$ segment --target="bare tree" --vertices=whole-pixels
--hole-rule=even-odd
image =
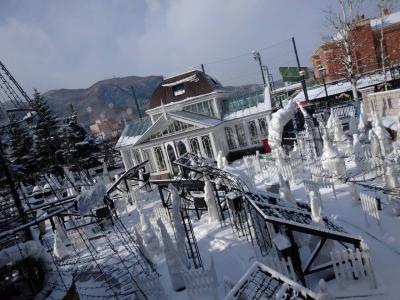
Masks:
[[[362,58],[358,57],[362,53],[363,41],[356,36],[355,29],[361,15],[361,8],[362,0],[338,0],[339,6],[339,13],[333,10],[325,11],[328,25],[332,34],[329,41],[334,44],[336,53],[335,58],[336,62],[343,68],[338,72],[351,83],[354,101],[358,101],[357,79],[358,79],[360,73],[360,69],[364,66],[359,66],[357,60],[362,61]]]

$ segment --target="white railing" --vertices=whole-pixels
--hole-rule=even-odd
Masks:
[[[363,213],[365,217],[366,225],[369,226],[368,217],[369,217],[376,220],[378,227],[382,230],[379,213],[378,208],[377,199],[371,196],[361,192],[359,194],[362,206]]]
[[[160,282],[159,277],[156,273],[154,273],[147,276],[144,276],[138,279],[136,283],[139,287],[141,291],[145,294],[147,300],[148,299],[152,299],[157,300],[166,299],[166,295],[163,287]]]
[[[346,249],[348,250],[330,252],[331,258],[333,265],[335,276],[338,282],[338,286],[342,288],[356,280],[363,278],[365,278],[369,281],[369,285],[371,289],[377,288],[377,285],[369,251],[366,249],[361,251],[357,248],[355,252],[351,249]]]
[[[218,285],[218,281],[214,264],[213,258],[211,257],[210,267],[209,270],[197,269],[193,270],[189,270],[182,273],[185,286],[190,300],[191,299],[197,299],[200,297],[206,297],[205,299],[219,300]]]
[[[296,282],[298,282],[298,279],[294,270],[292,262],[290,257],[289,256],[286,260],[285,258],[273,257],[267,256],[269,257],[262,257],[258,259],[260,262],[273,269],[287,277]]]

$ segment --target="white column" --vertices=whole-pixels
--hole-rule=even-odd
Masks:
[[[217,149],[216,144],[214,140],[214,137],[213,132],[210,132],[209,135],[211,143],[212,149],[214,156],[214,158],[217,158],[218,150],[220,149]]]
[[[251,146],[252,145],[250,137],[250,131],[249,133],[248,123],[247,121],[243,121],[244,131],[248,147],[249,146]]]
[[[202,136],[198,137],[197,138],[197,139],[199,143],[201,153],[203,157],[206,157],[206,155],[203,145],[201,137]]]

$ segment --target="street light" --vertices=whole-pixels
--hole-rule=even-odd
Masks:
[[[321,65],[318,66],[318,71],[321,79],[322,79],[324,87],[326,99],[328,96],[328,94],[326,84],[325,78],[326,74],[326,68],[325,68]]]
[[[260,53],[257,51],[252,51],[253,56],[254,60],[258,61],[260,68],[262,76],[264,87],[267,84],[264,73],[261,57]]]

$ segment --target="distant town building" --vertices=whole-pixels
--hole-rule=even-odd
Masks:
[[[153,94],[150,100],[150,108],[146,111],[148,117],[139,122],[131,122],[126,125],[116,145],[121,154],[126,169],[146,160],[150,161],[148,170],[154,178],[163,178],[178,174],[179,168],[172,163],[180,156],[187,152],[191,152],[209,158],[216,158],[219,151],[231,158],[256,149],[262,149],[268,133],[267,122],[267,115],[271,113],[271,101],[268,93],[265,98],[263,88],[255,92],[236,95],[228,91],[217,81],[203,72],[195,70],[164,79]]]
[[[121,133],[121,128],[120,124],[113,119],[111,118],[106,118],[99,120],[99,119],[95,121],[95,123],[89,126],[90,128],[91,133],[105,141],[111,140],[118,137]]]
[[[381,18],[371,19],[360,18],[354,28],[353,37],[362,46],[354,53],[356,64],[356,72],[360,74],[367,73],[379,69],[382,65],[380,53],[381,22]],[[342,50],[338,46],[337,42],[332,41],[324,44],[317,49],[315,51],[311,58],[311,62],[315,78],[321,81],[319,69],[324,69],[325,73],[325,80],[329,82],[343,79],[343,65],[340,64],[339,59]],[[386,59],[385,63],[387,67],[397,66],[400,62],[400,12],[390,14],[388,10],[385,10],[385,15],[383,24],[384,48]]]

